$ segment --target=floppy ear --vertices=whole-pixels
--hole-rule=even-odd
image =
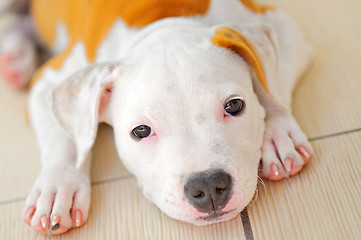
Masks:
[[[287,110],[287,107],[282,104],[285,101],[279,93],[278,85],[274,82],[277,81],[278,63],[278,47],[277,38],[272,28],[264,24],[256,24],[258,25],[235,27],[218,27],[215,31],[215,35],[211,38],[211,42],[216,45],[230,50],[242,57],[252,68],[252,77],[255,87],[261,85],[264,90],[283,108]]]
[[[79,168],[86,158],[95,140],[99,121],[107,120],[107,112],[106,110],[112,89],[114,79],[119,76],[119,65],[112,63],[101,63],[92,65],[72,75],[52,91],[51,96],[52,109],[54,114],[58,121],[69,134],[76,146],[77,152],[77,158],[76,167]]]

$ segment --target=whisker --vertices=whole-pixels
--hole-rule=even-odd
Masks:
[[[258,197],[259,189],[257,184],[255,193],[251,201],[248,205],[248,207],[252,207],[256,201]]]
[[[265,194],[267,194],[267,191],[266,186],[263,180],[263,179],[258,176],[257,176],[259,184],[260,182],[263,187],[265,191]]]

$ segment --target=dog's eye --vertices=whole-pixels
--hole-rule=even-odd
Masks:
[[[138,138],[140,139],[148,137],[151,133],[152,131],[150,127],[146,125],[141,125],[139,126],[138,126],[132,130],[133,135]]]
[[[226,113],[230,115],[235,116],[239,115],[244,107],[244,102],[240,99],[232,99],[226,103],[224,108]]]

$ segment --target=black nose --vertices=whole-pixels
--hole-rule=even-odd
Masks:
[[[197,210],[201,212],[210,213],[221,210],[228,202],[232,195],[232,177],[227,173],[222,170],[217,169],[215,170],[211,170],[204,172],[197,173],[191,176],[188,180],[184,188],[186,196],[188,200]]]

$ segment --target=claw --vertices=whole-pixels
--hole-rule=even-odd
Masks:
[[[60,221],[60,217],[56,216],[54,216],[52,220],[51,226],[52,224],[52,230],[55,231],[58,229],[59,229],[60,225],[59,223]]]
[[[287,173],[290,174],[290,173],[292,169],[292,163],[291,159],[287,158],[284,163],[284,166]]]
[[[279,169],[276,164],[271,164],[271,169],[275,176],[279,176]]]
[[[40,219],[41,225],[43,229],[46,229],[48,224],[47,225],[47,221],[48,223],[46,215],[43,215]]]
[[[299,146],[296,150],[301,154],[304,159],[305,163],[309,162],[312,156],[306,148],[302,146]]]
[[[76,210],[75,214],[76,222],[76,227],[80,227],[81,223],[81,219],[82,215],[80,211],[81,210]]]
[[[26,211],[24,219],[27,224],[30,225],[31,219],[34,214],[35,210],[36,210],[35,207],[31,207]]]

